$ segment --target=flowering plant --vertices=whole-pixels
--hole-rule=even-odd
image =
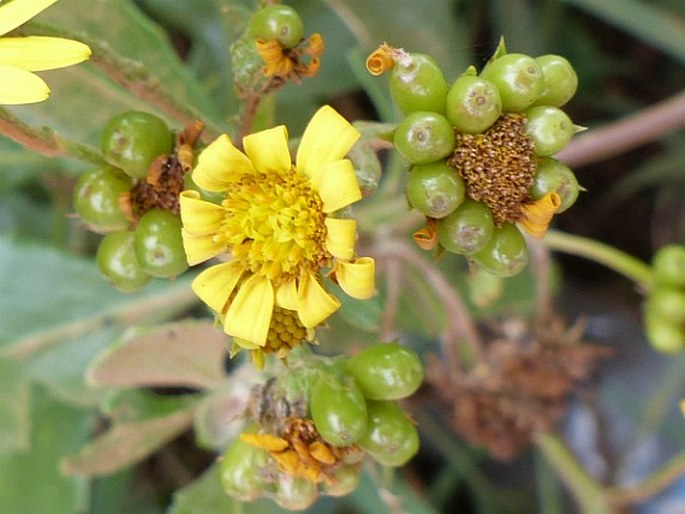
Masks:
[[[0,2],[0,285],[0,414],[0,496],[7,512],[168,512],[172,514],[343,510],[347,512],[652,512],[682,503],[685,468],[682,372],[685,343],[685,248],[681,212],[683,113],[681,11],[671,3],[631,0],[632,9],[615,9],[615,3],[561,2],[402,2],[233,0],[4,0]]]

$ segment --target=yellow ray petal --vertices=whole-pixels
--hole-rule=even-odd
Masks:
[[[326,240],[325,244],[326,248],[335,258],[343,260],[349,260],[353,258],[354,254],[354,249],[356,237],[356,220],[350,219],[338,219],[327,217],[325,223],[327,229]]]
[[[314,183],[318,181],[317,176],[324,165],[343,158],[360,136],[359,132],[343,117],[330,106],[323,106],[315,113],[304,132],[297,152],[296,161],[298,170],[311,178]]]
[[[190,234],[197,235],[216,234],[220,229],[221,223],[226,216],[226,212],[221,206],[202,200],[200,194],[196,191],[188,191],[181,192],[179,199],[180,205],[180,214],[184,229]]]
[[[38,76],[28,71],[10,66],[0,64],[0,105],[16,105],[40,102],[46,100],[49,96],[50,90],[46,83]]]
[[[259,275],[251,275],[241,286],[236,296],[233,300],[226,314],[224,329],[227,334],[243,339],[261,346],[265,345],[274,305],[274,290],[271,281],[266,277]]]
[[[5,34],[26,22],[59,0],[15,0],[10,2],[5,2],[0,8],[0,35]]]
[[[198,163],[192,175],[193,180],[198,186],[207,191],[216,192],[224,191],[242,175],[254,173],[254,169],[248,157],[235,147],[227,135],[223,134],[203,150],[198,157]]]
[[[275,303],[280,307],[290,310],[295,311],[297,310],[297,286],[296,281],[292,279],[280,286],[276,291]]]
[[[192,281],[192,289],[198,297],[217,313],[223,313],[230,296],[243,273],[244,269],[234,262],[227,262],[212,266],[201,273]]]
[[[62,38],[50,37],[31,36],[29,37],[8,37],[0,39],[0,63],[24,69],[30,71],[38,71],[56,69],[79,63],[89,58],[91,54],[90,47],[80,42]]]
[[[375,261],[369,257],[362,257],[353,262],[337,262],[334,271],[334,277],[342,289],[350,296],[357,299],[369,299],[375,294]]]
[[[314,186],[322,200],[323,204],[323,212],[328,213],[333,212],[359,200],[362,196],[353,167],[350,161],[345,159],[336,161],[328,164],[321,168],[321,173],[318,177],[318,184]]]
[[[292,166],[292,161],[288,146],[288,133],[286,127],[281,125],[276,127],[251,134],[243,138],[243,144],[247,155],[250,159],[255,169],[260,172],[273,171],[279,171],[284,172],[289,170]]]
[[[187,263],[191,266],[204,262],[228,250],[224,244],[220,244],[215,241],[213,234],[197,235],[189,233],[185,230],[182,230],[182,237]]]
[[[315,327],[326,319],[340,307],[340,303],[337,298],[327,292],[313,275],[305,274],[300,280],[298,287],[298,303],[297,310],[300,320],[304,327],[309,328]]]

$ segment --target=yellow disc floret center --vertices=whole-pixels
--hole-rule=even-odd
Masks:
[[[219,237],[224,238],[234,258],[242,260],[245,268],[256,274],[267,276],[277,286],[299,276],[304,271],[316,272],[329,264],[332,255],[325,249],[326,233],[325,216],[321,199],[313,189],[308,178],[293,169],[286,173],[275,171],[245,175],[229,188],[222,204],[226,212]]]

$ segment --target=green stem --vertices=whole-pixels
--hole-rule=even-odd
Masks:
[[[612,505],[619,506],[624,506],[637,503],[653,496],[657,494],[665,489],[678,479],[685,474],[685,450],[664,465],[661,469],[637,485],[624,489],[613,489],[609,491],[609,500]]]
[[[550,249],[586,258],[609,268],[637,283],[642,289],[649,290],[653,281],[653,275],[650,266],[636,258],[622,251],[603,243],[586,238],[550,229],[545,236],[544,242]]]
[[[608,506],[605,500],[605,493],[600,484],[587,474],[575,457],[560,438],[551,434],[544,433],[537,435],[536,442],[537,446],[543,456],[573,493],[577,500],[581,505],[583,514],[613,514],[617,512]]]

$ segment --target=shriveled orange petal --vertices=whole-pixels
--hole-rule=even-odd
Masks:
[[[279,452],[284,450],[290,445],[285,439],[269,434],[248,433],[244,432],[239,435],[241,441],[252,446],[263,449],[270,452],[274,451]]]

